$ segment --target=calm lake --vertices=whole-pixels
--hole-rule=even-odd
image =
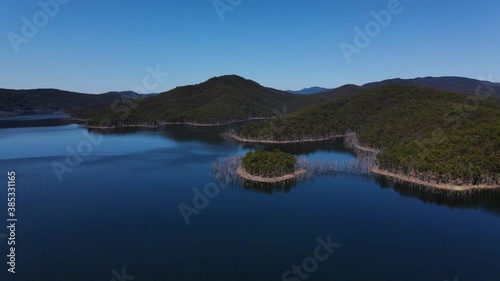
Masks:
[[[178,208],[182,204],[193,207],[193,198],[207,187],[216,185],[210,175],[211,164],[219,158],[243,154],[256,148],[225,141],[218,135],[227,128],[168,127],[160,130],[118,130],[103,132],[91,131],[52,115],[50,119],[38,116],[0,119],[0,179],[1,185],[0,280],[39,281],[129,281],[133,281],[202,280],[241,280],[264,281],[268,280],[433,281],[453,280],[468,281],[498,281],[500,277],[500,193],[491,191],[466,195],[456,195],[396,185],[382,178],[344,175],[322,176],[286,187],[271,189],[258,189],[239,185],[223,187],[189,218],[189,225]],[[16,170],[16,208],[18,220],[16,227],[16,275],[7,272],[7,203],[7,173]],[[341,140],[328,143],[278,146],[283,150],[312,159],[352,160],[356,157],[342,146]],[[322,246],[326,240],[335,243],[334,250]],[[53,166],[66,168],[56,173]]]

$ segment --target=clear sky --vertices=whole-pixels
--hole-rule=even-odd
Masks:
[[[370,43],[355,44],[356,26],[363,30],[374,18],[370,11],[389,10],[388,5],[395,5],[394,0],[218,0],[219,14],[212,0],[130,0],[59,0],[57,10],[52,4],[46,13],[37,0],[0,0],[0,88],[56,88],[89,93],[99,93],[114,90],[129,90],[141,85],[148,74],[146,67],[157,68],[170,75],[155,86],[152,92],[160,92],[182,85],[199,83],[211,77],[227,74],[237,74],[256,81],[266,86],[282,89],[299,89],[312,86],[335,87],[349,83],[359,84],[396,77],[409,78],[428,76],[462,76],[500,81],[500,0],[400,0],[400,6],[392,9],[391,20],[384,19],[378,29],[372,24]],[[344,42],[357,49],[349,63],[339,45]],[[26,25],[37,28],[36,33]],[[46,3],[57,0],[40,0]]]

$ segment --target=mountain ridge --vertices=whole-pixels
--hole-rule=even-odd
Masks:
[[[130,91],[116,92],[109,92],[101,94],[93,94],[81,93],[51,88],[27,89],[23,89],[17,90],[0,88],[0,112],[9,113],[19,113],[35,111],[58,111],[71,110],[76,108],[106,104],[121,100],[142,98],[143,95]]]
[[[435,77],[430,76],[426,77],[420,77],[409,79],[405,79],[397,78],[368,83],[361,86],[363,88],[374,88],[386,85],[409,85],[422,86],[450,92],[466,94],[475,94],[483,96],[487,94],[494,98],[500,98],[500,83],[463,77],[451,76],[447,76]]]
[[[479,96],[483,99],[489,97],[495,100],[500,100],[500,83],[453,76],[433,77],[422,77],[411,79],[405,79],[397,78],[368,83],[361,86],[347,84],[337,88],[314,94],[294,94],[264,86],[254,81],[233,74],[210,78],[206,81],[198,84],[182,86],[156,95],[152,94],[143,95],[130,91],[115,91],[94,95],[49,88],[15,90],[11,89],[0,89],[0,112],[12,114],[34,111],[77,111],[81,113],[83,108],[92,111],[96,107],[131,99],[145,100],[169,93],[173,95],[170,103],[183,104],[185,111],[197,111],[182,117],[181,113],[175,119],[192,118],[195,114],[209,116],[212,110],[225,120],[231,116],[240,118],[245,116],[256,115],[262,116],[267,115],[276,116],[278,110],[280,115],[293,111],[306,105],[355,93],[363,89],[368,89],[388,85],[416,85],[445,91]],[[221,91],[247,93],[247,95],[237,95],[239,100],[235,100],[234,96],[227,95],[226,99],[230,100],[231,106],[224,105],[223,99],[212,95],[217,92],[225,96]],[[267,110],[255,112],[251,109],[242,109],[242,104],[253,103],[253,107],[267,108]],[[189,97],[193,97],[208,104],[204,106],[194,100],[196,109],[192,108],[194,103],[185,102]],[[162,97],[157,99],[158,105],[165,104],[164,100],[169,98]],[[223,111],[233,112],[223,117]],[[272,109],[265,105],[266,102],[272,104]],[[154,111],[162,110],[151,107]],[[259,106],[255,103],[264,103]],[[263,94],[261,97],[255,93]],[[276,113],[270,114],[269,110]],[[169,110],[168,106],[163,110]],[[163,117],[159,113],[157,117]],[[277,106],[282,108],[277,110]]]
[[[305,94],[303,95],[318,94],[323,93],[328,91],[332,89],[320,87],[316,86],[314,86],[312,87],[304,88],[300,90],[286,90],[286,92],[294,94]]]
[[[110,120],[110,126],[120,126],[134,124],[156,124],[160,122],[175,123],[196,123],[217,124],[259,118],[270,118],[283,115],[308,105],[326,100],[326,97],[316,96],[310,97],[302,95],[298,95],[263,86],[256,82],[236,75],[225,75],[211,78],[201,83],[193,85],[181,86],[155,96],[141,99],[136,108],[129,108],[127,116],[117,112],[111,112],[109,107],[104,106],[87,111],[80,111],[76,113],[79,117],[91,119],[90,124],[98,124],[102,119]]]

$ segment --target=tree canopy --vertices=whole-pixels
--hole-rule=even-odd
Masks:
[[[389,85],[373,89],[365,90],[359,93],[316,105],[310,106],[287,116],[240,127],[236,133],[247,139],[286,140],[297,140],[311,138],[319,138],[356,132],[361,144],[383,150],[378,156],[378,163],[381,168],[431,181],[461,184],[499,183],[500,169],[500,106],[497,102],[484,100],[474,96],[450,93],[422,87]]]
[[[272,152],[268,151],[264,151],[248,152],[242,160],[243,168],[249,173],[256,176],[267,177],[267,178],[278,177],[289,174],[293,174],[295,171],[295,166],[297,159],[294,155],[289,154],[276,149]]]

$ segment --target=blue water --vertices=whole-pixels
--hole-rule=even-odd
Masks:
[[[115,277],[111,271],[121,272],[122,268],[137,281],[194,280],[307,280],[291,273],[282,279],[283,274],[314,254],[319,238],[341,244],[326,260],[319,263],[311,273],[302,272],[308,280],[430,280],[499,280],[500,272],[500,199],[497,193],[485,193],[462,196],[443,194],[393,184],[381,178],[340,175],[319,177],[299,183],[285,190],[279,189],[264,192],[241,186],[220,187],[218,192],[198,214],[190,216],[188,225],[178,208],[181,203],[193,207],[194,189],[201,191],[214,180],[209,175],[211,163],[220,158],[244,153],[255,148],[224,141],[218,136],[223,129],[172,127],[161,130],[125,130],[110,132],[90,132],[76,125],[0,129],[1,226],[6,224],[6,175],[8,170],[15,170],[17,175],[17,252],[16,275],[7,273],[7,240],[0,237],[0,280],[42,281],[73,280],[108,281]],[[309,158],[347,161],[355,157],[336,141],[335,143],[282,146],[284,150]],[[54,163],[67,165],[72,151],[84,147],[83,143],[91,145],[71,171],[63,174],[61,183],[54,170]]]

